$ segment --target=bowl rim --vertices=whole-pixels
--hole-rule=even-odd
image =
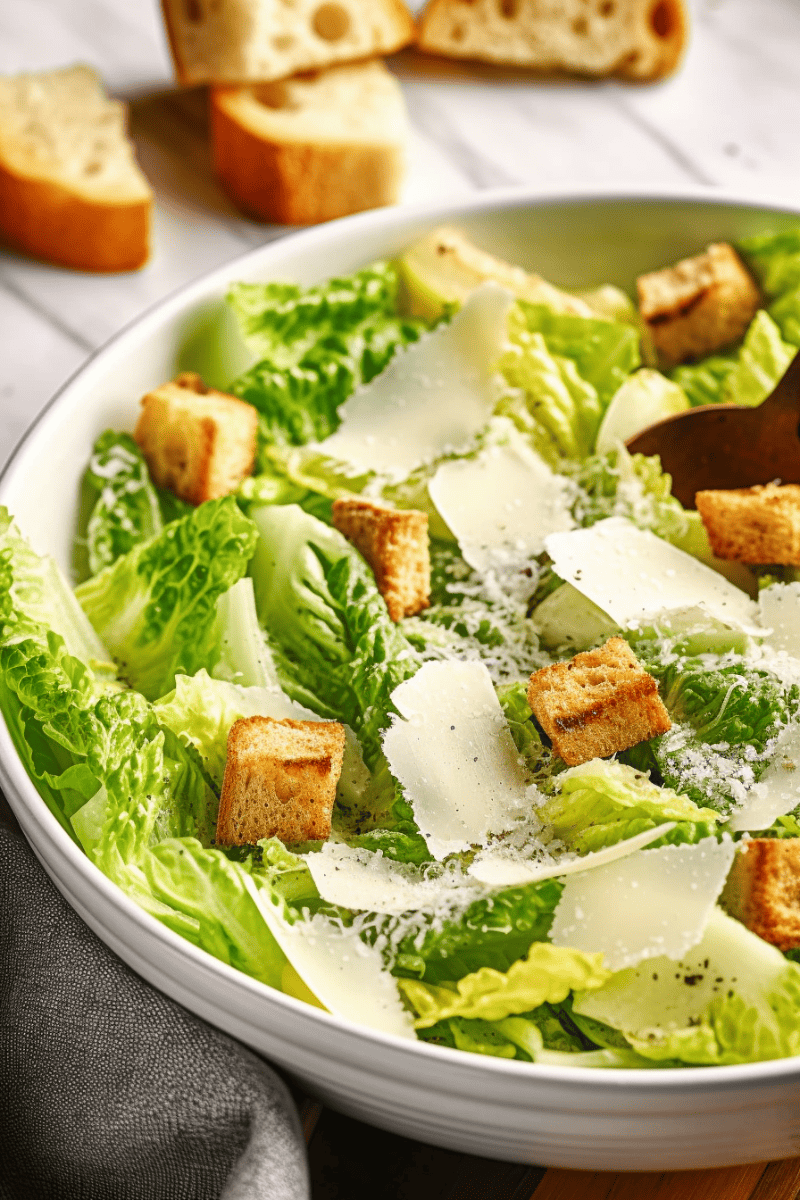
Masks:
[[[41,857],[39,839],[90,885],[112,912],[117,907],[148,941],[154,939],[175,958],[176,974],[182,958],[193,969],[219,975],[226,985],[283,1008],[311,1026],[318,1025],[390,1053],[387,1063],[394,1063],[398,1053],[428,1059],[449,1071],[558,1085],[572,1096],[587,1089],[656,1094],[712,1089],[723,1093],[751,1085],[800,1077],[800,1057],[728,1065],[607,1069],[534,1063],[476,1055],[386,1033],[317,1008],[273,988],[223,962],[173,931],[138,905],[97,867],[62,827],[39,794],[14,747],[4,718],[0,717],[0,784],[37,857]],[[53,395],[22,434],[0,470],[0,504],[6,503],[6,495],[24,452],[52,414],[112,352],[124,352],[126,342],[142,338],[174,316],[191,310],[221,285],[235,281],[239,265],[263,262],[267,271],[273,258],[279,268],[283,248],[293,257],[298,250],[310,252],[368,230],[432,223],[447,217],[513,209],[566,207],[580,204],[665,203],[750,209],[800,217],[800,203],[751,189],[731,190],[705,185],[652,185],[622,183],[600,187],[593,184],[553,188],[505,187],[361,213],[321,225],[282,234],[257,247],[249,249],[180,286],[144,309],[90,354]],[[383,1071],[380,1053],[371,1057],[371,1072],[395,1078],[394,1070]]]

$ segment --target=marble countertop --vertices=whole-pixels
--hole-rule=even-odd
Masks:
[[[800,138],[797,133],[800,80],[796,60],[800,37],[800,6],[796,0],[691,0],[690,48],[676,76],[656,85],[538,80],[471,65],[445,65],[407,52],[389,61],[402,83],[413,128],[404,203],[461,195],[477,190],[508,185],[568,189],[575,184],[707,185],[794,202],[800,201]],[[131,125],[140,160],[156,191],[152,261],[140,272],[103,277],[65,271],[0,250],[0,462],[45,402],[90,353],[154,302],[224,261],[287,231],[243,218],[220,191],[209,164],[204,93],[177,91],[157,0],[9,0],[0,7],[0,74],[46,69],[83,60],[99,70],[111,92],[130,101]]]

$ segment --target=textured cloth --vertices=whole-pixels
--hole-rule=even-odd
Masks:
[[[284,1083],[251,1052],[195,1017],[141,980],[97,939],[57,892],[20,835],[0,826],[0,1200],[246,1200],[306,1200],[309,1194],[305,1149],[296,1111]]]

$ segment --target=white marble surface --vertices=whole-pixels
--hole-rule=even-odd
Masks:
[[[458,63],[449,68],[407,53],[390,60],[405,90],[413,131],[405,203],[512,183],[566,189],[575,183],[703,184],[800,201],[800,139],[796,117],[800,104],[800,2],[796,0],[690,0],[692,25],[689,49],[679,74],[658,85],[542,81]],[[159,298],[225,260],[287,231],[241,218],[219,190],[208,164],[204,94],[176,90],[157,0],[0,0],[0,73],[9,74],[85,61],[97,67],[113,92],[131,102],[131,126],[141,162],[156,191],[153,259],[141,272],[101,277],[52,268],[0,249],[0,461],[48,398],[93,350]]]

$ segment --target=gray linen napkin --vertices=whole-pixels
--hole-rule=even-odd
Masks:
[[[141,980],[90,931],[56,891],[22,837],[0,825],[0,1200],[249,1200],[306,1200],[309,1194],[305,1148],[297,1114],[285,1085],[270,1068],[238,1043],[198,1019]]]

